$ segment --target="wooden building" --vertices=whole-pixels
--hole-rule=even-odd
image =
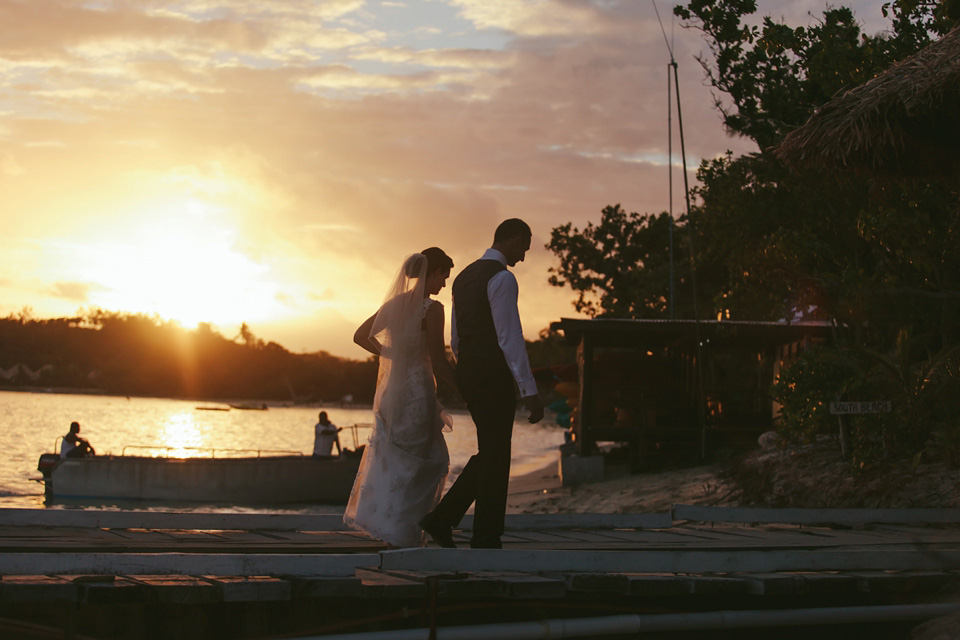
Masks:
[[[599,442],[624,444],[632,466],[641,466],[659,452],[671,451],[683,455],[705,457],[710,449],[721,444],[754,444],[759,434],[774,427],[778,411],[770,391],[781,369],[813,345],[830,340],[835,326],[825,320],[794,323],[700,320],[590,319],[565,319],[552,324],[551,328],[562,332],[566,342],[577,347],[579,395],[573,421],[577,454],[587,457],[597,452]]]

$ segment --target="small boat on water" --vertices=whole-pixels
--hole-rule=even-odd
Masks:
[[[136,455],[110,455],[61,459],[57,453],[42,454],[37,468],[42,472],[46,495],[53,498],[136,500],[225,503],[251,505],[302,503],[346,504],[363,455],[361,447],[356,450],[345,449],[341,456],[324,457],[276,452],[246,452],[223,450],[211,450],[208,457],[179,457]]]

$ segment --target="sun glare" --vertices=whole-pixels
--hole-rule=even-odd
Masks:
[[[120,225],[114,230],[100,234],[86,264],[77,265],[85,280],[98,283],[97,305],[107,309],[156,314],[191,328],[202,322],[217,324],[257,321],[274,317],[281,311],[277,298],[278,286],[269,280],[268,267],[253,260],[237,250],[237,228],[232,225],[228,214],[197,198],[178,202],[170,202],[140,210],[135,222]]]
[[[173,457],[191,457],[209,455],[204,452],[198,450],[206,445],[199,429],[195,423],[193,417],[189,412],[170,415],[158,436],[161,442],[165,443],[166,447],[165,455]]]

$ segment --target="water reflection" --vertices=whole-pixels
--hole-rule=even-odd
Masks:
[[[268,411],[198,411],[195,401],[167,399],[0,392],[0,414],[5,430],[6,455],[0,458],[0,507],[38,507],[43,505],[43,485],[35,480],[41,477],[36,465],[40,454],[54,450],[54,443],[65,433],[72,419],[80,422],[84,433],[99,454],[200,456],[210,456],[210,449],[216,449],[216,456],[231,455],[226,450],[243,450],[245,455],[299,452],[308,456],[312,450],[318,407],[289,407],[271,406]],[[538,468],[555,457],[564,431],[548,423],[529,425],[521,414],[514,427],[512,473],[521,473],[532,466]],[[454,411],[454,431],[445,435],[451,458],[451,481],[476,450],[476,433],[467,413]],[[346,427],[373,422],[370,408],[325,407],[335,424]],[[352,429],[341,434],[345,445],[353,449]],[[357,444],[364,444],[369,436],[369,429],[360,429]],[[151,447],[155,450],[149,454],[133,446]],[[119,504],[115,508],[130,508]]]
[[[213,445],[207,442],[194,420],[194,415],[192,411],[174,413],[167,416],[163,424],[163,428],[158,435],[158,440],[165,448],[165,455],[172,457],[188,457],[209,456],[213,454],[209,451]]]

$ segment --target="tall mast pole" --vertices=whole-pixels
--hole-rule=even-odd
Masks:
[[[668,129],[670,204],[670,318],[674,319],[673,292],[673,249],[672,174],[673,170],[672,153],[672,103],[670,99],[670,67],[672,67],[673,86],[676,90],[677,117],[680,141],[687,223],[692,301],[694,320],[695,354],[695,391],[697,411],[697,421],[700,433],[700,441],[701,457],[706,458],[706,402],[703,379],[703,348],[701,336],[696,279],[696,267],[694,235],[695,228],[691,212],[688,177],[678,75],[678,65],[675,59],[672,46],[667,38],[656,4],[656,0],[651,0],[659,22],[670,56],[670,62],[668,66]]]
[[[668,169],[669,211],[669,228],[668,232],[669,240],[669,316],[671,320],[675,319],[675,302],[674,246],[673,233],[674,229],[673,206],[673,183],[672,124],[671,65],[673,61],[671,53],[671,62],[667,66],[667,91],[668,113]]]
[[[674,85],[676,90],[676,95],[681,152],[687,220],[688,239],[689,245],[691,282],[696,348],[696,360],[695,367],[697,390],[698,424],[700,432],[700,441],[701,457],[706,458],[707,451],[706,434],[706,402],[703,379],[703,354],[697,296],[694,222],[691,212],[683,128],[678,77],[678,66],[671,53],[671,64],[673,68]]]

